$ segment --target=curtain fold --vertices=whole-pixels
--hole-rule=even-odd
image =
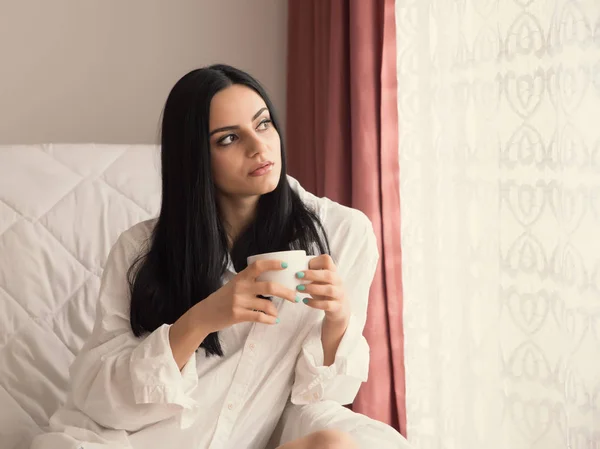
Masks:
[[[290,171],[307,189],[320,196],[326,196],[345,205],[362,210],[371,220],[380,246],[381,261],[372,286],[365,335],[371,347],[370,379],[363,386],[353,406],[354,410],[392,425],[405,434],[405,398],[400,229],[395,11],[393,0],[349,0],[341,1],[305,0],[289,0],[288,34],[288,87],[286,141]]]

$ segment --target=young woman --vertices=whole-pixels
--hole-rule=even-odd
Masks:
[[[404,444],[400,436],[390,428],[341,407],[352,402],[368,371],[369,349],[362,333],[366,318],[367,297],[378,259],[377,247],[370,222],[362,213],[308,193],[286,174],[286,160],[274,109],[262,86],[248,74],[223,64],[191,71],[174,86],[167,100],[162,121],[162,203],[159,218],[138,224],[122,234],[110,252],[103,276],[94,330],[71,368],[72,387],[66,405],[51,418],[51,432],[34,441],[34,448],[67,447],[91,449],[95,447],[265,449],[285,409],[287,413],[281,449],[350,448],[397,448]],[[286,260],[261,261],[246,267],[248,255],[300,248],[315,256],[308,270],[295,275],[311,282],[304,291],[311,298],[300,302],[296,292],[281,285],[259,282],[256,278],[265,271],[287,269]]]

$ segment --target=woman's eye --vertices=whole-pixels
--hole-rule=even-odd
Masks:
[[[229,145],[235,141],[236,139],[237,141],[237,136],[233,134],[232,134],[224,136],[220,140],[219,138],[218,144],[224,146]]]
[[[265,130],[270,128],[272,121],[273,120],[268,119],[264,119],[263,122],[262,120],[258,126],[258,129]]]

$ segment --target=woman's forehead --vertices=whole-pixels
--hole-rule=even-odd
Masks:
[[[210,128],[218,128],[228,126],[235,126],[250,122],[258,111],[267,106],[260,95],[252,89],[243,85],[235,84],[218,92],[212,99],[210,109]]]

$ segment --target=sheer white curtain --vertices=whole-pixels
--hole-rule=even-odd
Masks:
[[[401,198],[408,434],[417,449],[600,449],[600,0],[397,0]]]

